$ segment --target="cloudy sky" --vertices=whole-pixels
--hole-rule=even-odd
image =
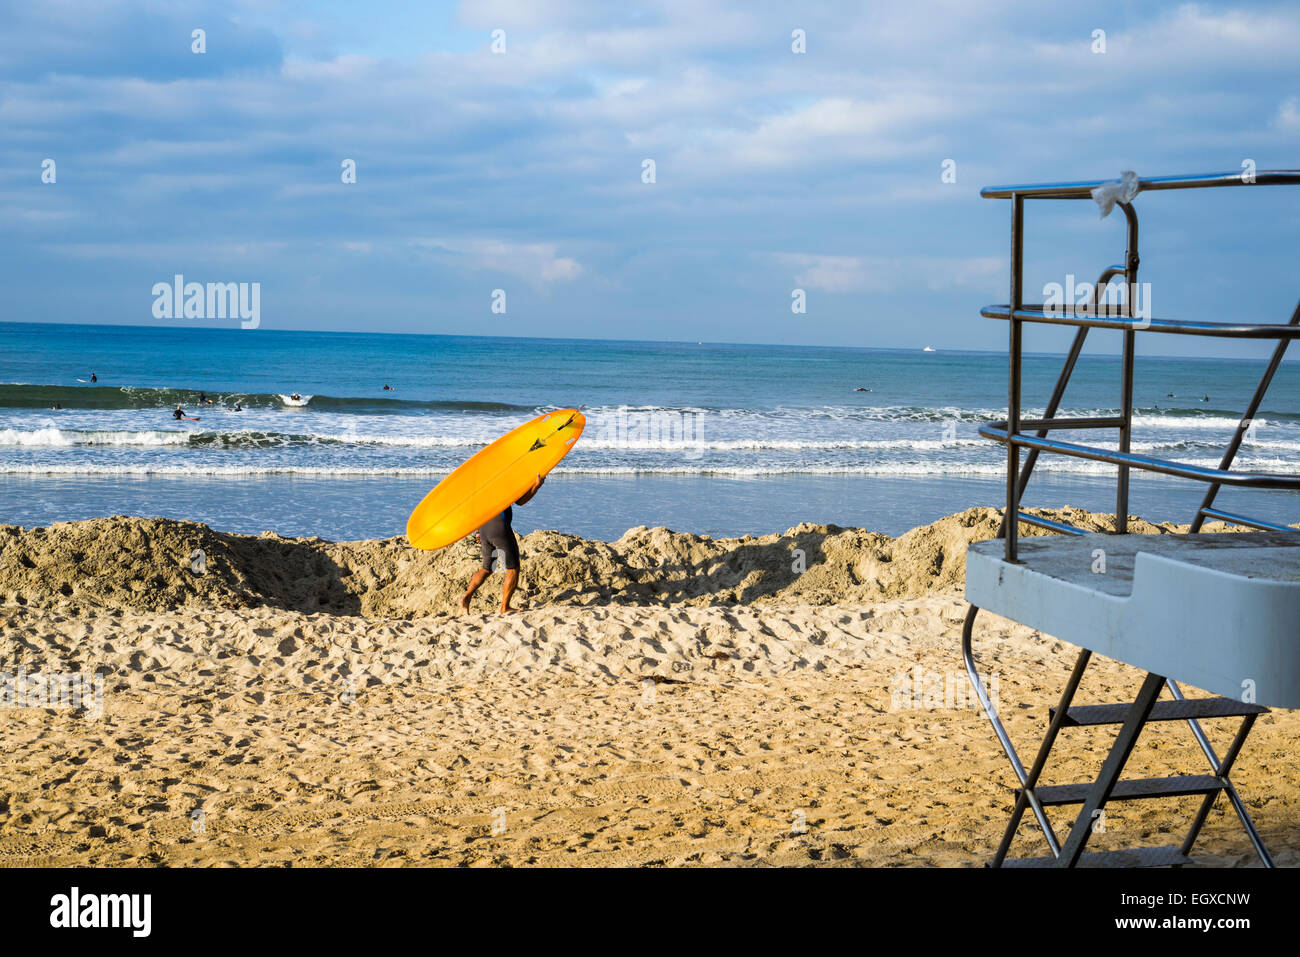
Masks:
[[[1004,349],[1005,326],[977,317],[980,305],[1006,299],[1007,202],[979,199],[981,185],[1217,171],[1300,167],[1300,6],[1293,4],[1109,2],[724,3],[713,0],[489,0],[473,3],[0,1],[0,320],[154,324],[152,286],[181,272],[189,282],[261,282],[263,328]],[[1143,272],[1156,316],[1287,318],[1300,294],[1300,188],[1248,188],[1141,196]],[[1123,222],[1088,203],[1035,204],[1028,215],[1029,295],[1071,273],[1088,280],[1123,255]],[[493,289],[506,291],[506,315],[491,313]],[[805,290],[807,313],[791,313],[792,290]],[[1183,339],[1149,347],[1196,351]],[[41,181],[44,161],[54,160],[54,183]],[[355,163],[356,183],[343,183],[346,160]],[[192,52],[200,28],[207,52]]]

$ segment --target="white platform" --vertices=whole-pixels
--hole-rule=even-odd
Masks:
[[[966,599],[975,605],[1075,645],[1212,693],[1269,707],[1300,708],[1300,531],[1185,535],[1122,535],[1050,536],[1019,539],[1020,565],[1003,561],[1004,542],[995,540],[972,544],[967,551]],[[1097,549],[1104,554],[1105,572],[1098,572]]]

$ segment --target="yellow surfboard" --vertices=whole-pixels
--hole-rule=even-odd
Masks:
[[[444,547],[466,536],[513,503],[532,487],[537,475],[545,476],[573,447],[585,427],[585,417],[577,409],[564,409],[543,414],[511,431],[475,454],[440,482],[418,505],[408,519],[406,533],[409,541],[416,548],[428,550]]]

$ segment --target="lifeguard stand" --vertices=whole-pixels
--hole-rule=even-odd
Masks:
[[[1090,306],[1025,304],[1022,291],[1024,208],[1027,200],[1087,200],[1120,184],[1097,182],[990,187],[981,196],[1011,201],[1010,303],[985,307],[982,316],[1009,321],[1009,418],[981,427],[980,434],[1007,447],[1006,508],[998,539],[969,546],[965,593],[970,604],[963,629],[962,650],[968,676],[1019,781],[1011,817],[991,866],[1155,866],[1184,864],[1217,797],[1225,793],[1264,866],[1273,862],[1229,775],[1255,720],[1270,707],[1300,708],[1300,531],[1215,508],[1221,487],[1300,490],[1300,475],[1232,471],[1233,461],[1291,341],[1300,336],[1300,304],[1286,323],[1195,322],[1137,317],[1130,293],[1118,307],[1103,306],[1103,291],[1117,277],[1135,289],[1139,264],[1136,195],[1146,191],[1300,185],[1300,171],[1260,171],[1130,180],[1130,194],[1117,203],[1128,225],[1125,261],[1102,270]],[[1273,354],[1216,470],[1131,453],[1135,340],[1138,333],[1275,340]],[[1079,654],[1031,767],[1026,771],[977,672],[972,646],[973,626],[981,607],[1077,646]],[[1036,462],[1042,452],[1111,463],[1118,467],[1115,534],[1096,534],[1027,513],[1019,506]],[[1181,845],[1085,854],[1096,815],[1109,801],[1200,795],[1199,809]],[[1128,534],[1129,470],[1137,469],[1204,482],[1207,491],[1186,535]],[[1064,418],[1056,414],[1090,329],[1115,330],[1123,337],[1118,415]],[[1120,778],[1142,729],[1148,721],[1185,721],[1206,757],[1211,773],[1147,779]],[[1026,322],[1076,327],[1074,339],[1041,419],[1021,416],[1022,331]],[[1060,785],[1038,783],[1058,736],[1073,726],[1119,725],[1120,729],[1095,781]],[[1135,702],[1073,705],[1073,699],[1094,651],[1147,672]],[[1032,810],[1052,856],[1008,860],[1007,856],[1026,809]],[[1199,722],[1218,718],[1241,718],[1236,735],[1220,759]],[[1116,430],[1118,449],[1048,438],[1054,430]],[[1064,841],[1058,838],[1045,809],[1060,806],[1079,807]],[[1207,518],[1257,530],[1219,535],[1200,532]],[[1063,535],[1019,539],[1018,522],[1041,527]],[[1212,693],[1213,697],[1185,698],[1180,680]],[[1105,573],[1093,572],[1099,548],[1105,558]]]

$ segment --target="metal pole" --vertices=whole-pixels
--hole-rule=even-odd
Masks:
[[[1207,736],[1197,720],[1193,718],[1187,722],[1208,761],[1222,779],[1225,791],[1264,866],[1271,869],[1274,864],[1244,804],[1227,775],[1253,724],[1253,720],[1245,722],[1231,746],[1223,762],[1220,762]],[[1167,683],[1171,693],[1176,700],[1186,700],[1177,682],[1171,679]],[[1189,849],[1199,830],[1199,825],[1190,833],[1186,845]],[[1204,811],[1208,813],[1209,808],[1205,806]]]
[[[1125,331],[1123,337],[1121,402],[1122,408],[1121,417],[1125,423],[1119,427],[1118,442],[1118,451],[1125,454],[1130,451],[1133,407],[1133,386],[1135,335],[1134,331]],[[1122,464],[1118,466],[1116,501],[1116,534],[1126,534],[1128,529],[1129,501],[1129,485],[1130,473],[1129,466]]]
[[[1083,648],[1077,657],[1075,665],[1065,687],[1034,762],[1024,781],[1010,820],[991,864],[992,867],[1001,867],[1010,847],[1034,788],[1043,770],[1059,732],[1068,717],[1068,710],[1090,660],[1091,652]]]
[[[1017,194],[1012,197],[1011,253],[1010,276],[1010,312],[1008,431],[1011,436],[1017,435],[1020,427],[1021,395],[1022,325],[1015,315],[1022,305],[1024,197]],[[1018,562],[1017,545],[1019,502],[1019,448],[1012,442],[1007,443],[1007,504],[1004,518],[1005,532],[1005,561]]]
[[[970,605],[965,619],[962,637],[962,655],[969,679],[983,710],[993,727],[996,735],[1011,764],[1017,779],[1023,787],[1028,778],[1014,746],[990,698],[979,677],[972,649],[973,627],[980,608],[976,606]],[[1060,855],[1060,844],[1040,802],[1030,789],[1026,792],[1029,805],[1039,824],[1053,856]]]
[[[1057,860],[1057,867],[1075,867],[1094,826],[1093,814],[1105,806],[1160,693],[1165,681],[1164,676],[1148,673],[1095,782],[1092,786]]]
[[[1088,327],[1080,327],[1077,331],[1043,416],[1044,421],[1053,419],[1056,415],[1068,384],[1087,337]],[[1031,448],[1027,453],[1019,475],[1017,499],[1022,500],[1040,451]],[[1102,291],[1114,276],[1124,274],[1123,267],[1112,265],[1102,272],[1094,289],[1094,302],[1099,302]],[[1006,519],[1005,514],[996,537],[1003,537],[1005,533]],[[1042,427],[1037,432],[1038,438],[1047,438],[1048,428]]]
[[[1290,343],[1289,340],[1284,339],[1279,341],[1264,375],[1259,384],[1247,408],[1221,461],[1220,468],[1226,470],[1230,467],[1255,416]],[[1191,533],[1199,532],[1206,518],[1205,510],[1212,507],[1221,485],[1213,482],[1207,490],[1197,514],[1193,520],[1190,529]],[[1300,324],[1300,303],[1298,303],[1287,325],[1293,326]]]
[[[1222,763],[1214,767],[1216,774],[1225,784],[1231,784],[1228,778],[1233,763],[1252,728],[1257,716],[1252,714],[1245,717]],[[1209,813],[1217,799],[1218,793],[1212,793],[1205,796],[1191,827],[1180,849],[1181,854],[1188,857]],[[1273,867],[1272,862],[1265,849],[1261,854],[1265,867]],[[1263,848],[1262,841],[1257,841],[1258,834],[1251,836],[1256,843],[1257,852]]]
[[[1119,428],[1118,440],[1120,453],[1128,453],[1131,447],[1134,359],[1136,336],[1134,330],[1126,330],[1123,337],[1121,416],[1125,423]],[[1138,223],[1135,211],[1130,203],[1120,203],[1128,224],[1127,248],[1125,258],[1126,290],[1126,311],[1129,318],[1135,318],[1134,303],[1136,296],[1139,260],[1138,247]],[[1116,533],[1125,535],[1128,529],[1130,472],[1128,465],[1119,465],[1118,472],[1116,507]]]

